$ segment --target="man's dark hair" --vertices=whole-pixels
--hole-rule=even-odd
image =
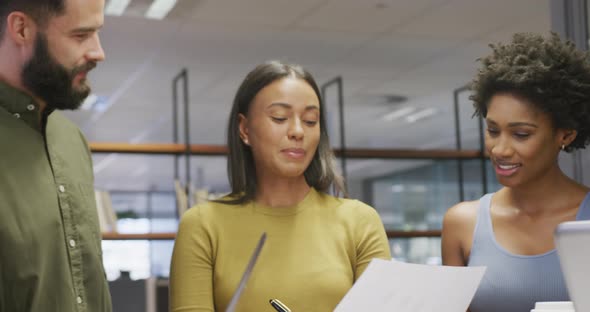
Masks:
[[[277,61],[271,61],[258,66],[247,75],[236,93],[230,115],[228,129],[228,176],[232,191],[230,195],[218,202],[233,204],[243,204],[253,200],[257,189],[257,179],[253,154],[248,145],[244,144],[239,135],[239,114],[247,115],[254,98],[263,88],[276,81],[285,78],[295,78],[303,80],[312,87],[320,102],[320,140],[313,159],[304,173],[305,178],[308,184],[321,192],[328,192],[331,185],[334,189],[336,194],[342,194],[346,196],[343,179],[336,170],[333,153],[330,146],[325,118],[325,110],[320,90],[311,74],[298,65],[285,63]]]
[[[4,38],[4,33],[6,26],[8,16],[11,12],[18,11],[25,13],[33,19],[40,27],[44,27],[51,17],[58,16],[65,12],[65,0],[0,0],[0,39]]]
[[[572,129],[577,131],[577,135],[574,141],[567,147],[566,151],[583,148],[590,142],[590,57],[588,53],[578,50],[571,41],[562,41],[557,34],[553,33],[547,38],[537,34],[527,33],[516,33],[509,44],[494,44],[490,45],[493,51],[490,55],[480,59],[482,65],[471,85],[472,94],[470,98],[474,103],[476,114],[485,118],[490,100],[495,94],[506,93],[521,96],[531,102],[534,107],[547,114],[551,118],[554,129]]]

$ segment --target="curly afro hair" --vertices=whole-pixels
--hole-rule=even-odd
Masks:
[[[495,94],[504,92],[516,94],[529,100],[535,107],[549,115],[555,129],[572,129],[577,130],[577,138],[565,149],[569,151],[585,147],[590,141],[590,58],[588,53],[577,50],[571,41],[562,41],[557,34],[553,33],[547,38],[533,33],[516,33],[510,44],[489,44],[493,51],[491,55],[481,59],[482,66],[470,86],[472,93],[470,99],[474,102],[475,114],[485,118],[489,101]]]

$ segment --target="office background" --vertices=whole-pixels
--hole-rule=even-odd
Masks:
[[[479,67],[476,59],[489,53],[488,43],[509,40],[513,33],[527,31],[547,34],[551,30],[573,40],[583,49],[588,47],[587,4],[584,0],[196,0],[107,0],[105,26],[100,35],[108,58],[90,76],[94,92],[79,111],[67,113],[80,127],[93,145],[96,188],[108,192],[118,216],[117,234],[106,234],[103,243],[105,268],[110,281],[121,279],[121,271],[129,272],[131,279],[157,278],[165,286],[178,218],[175,179],[190,187],[190,191],[216,196],[229,190],[223,149],[227,119],[234,94],[246,73],[259,63],[275,59],[301,64],[313,73],[319,84],[324,84],[328,123],[332,144],[340,153],[351,197],[363,200],[377,209],[388,231],[393,255],[397,259],[417,263],[440,264],[440,231],[443,213],[452,205],[462,200],[475,199],[500,187],[495,180],[493,171],[481,153],[481,130],[464,88]],[[564,171],[581,182],[590,182],[590,156],[582,152],[575,155],[562,155],[561,163]],[[186,157],[187,140],[192,145],[189,162]]]

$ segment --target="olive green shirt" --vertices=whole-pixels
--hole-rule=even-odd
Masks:
[[[102,261],[101,239],[94,196],[92,160],[87,144],[79,129],[59,112],[47,112],[44,119],[39,116],[39,105],[29,96],[0,82],[0,312],[111,312],[111,301]]]

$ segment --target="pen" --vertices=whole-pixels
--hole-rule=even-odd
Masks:
[[[291,310],[285,305],[277,299],[272,299],[268,302],[279,312],[291,312]]]

